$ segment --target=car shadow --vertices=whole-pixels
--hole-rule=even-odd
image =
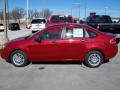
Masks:
[[[66,62],[68,61],[64,62],[60,62],[56,61],[58,62],[32,62],[33,65],[38,65],[42,64],[47,65],[52,65],[50,64],[55,65],[82,65],[82,63],[80,62],[72,62],[74,61]],[[42,70],[46,69],[45,68],[44,66],[41,66],[37,69]]]
[[[57,64],[61,65],[62,64],[70,65],[73,64],[77,64],[81,65],[82,63],[78,61],[79,62],[69,61],[71,62],[66,61],[62,62],[56,61],[53,62],[49,61],[46,62],[42,61],[43,62],[39,61],[41,62],[33,62],[31,63],[35,65],[40,64],[53,64],[53,65]]]

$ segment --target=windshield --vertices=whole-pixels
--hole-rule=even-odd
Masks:
[[[38,29],[35,33],[30,34],[25,37],[25,39],[27,39],[31,38],[36,34],[40,32]]]
[[[69,17],[63,16],[56,16],[52,17],[52,22],[72,22],[72,17],[68,16]]]
[[[40,23],[46,23],[46,20],[44,19],[33,19],[31,23],[33,24]]]
[[[108,16],[102,16],[97,15],[93,16],[89,16],[87,19],[87,22],[94,23],[112,23],[112,21],[110,17]]]

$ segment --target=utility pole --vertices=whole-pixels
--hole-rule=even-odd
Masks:
[[[80,4],[78,4],[78,16],[80,19]]]
[[[27,1],[27,11],[26,9],[27,13],[27,24],[28,26],[28,21],[29,23],[28,18],[28,0]]]
[[[85,17],[83,18],[86,18],[87,10],[87,3],[85,1]]]
[[[107,11],[108,7],[105,7],[105,15],[107,15]]]
[[[77,14],[79,19],[80,17],[80,3],[75,3],[73,4],[76,10],[76,16]]]
[[[71,9],[71,17],[72,15],[72,7]]]
[[[6,1],[7,5],[7,17],[8,21],[7,24],[9,27],[9,18],[10,20],[9,8],[8,0]]]
[[[8,37],[7,28],[7,24],[6,11],[6,0],[3,0],[3,11],[4,23],[4,41],[5,43],[8,42]]]

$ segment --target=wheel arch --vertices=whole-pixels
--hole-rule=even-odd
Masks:
[[[93,68],[99,67],[104,61],[105,59],[104,58],[104,54],[101,50],[97,49],[92,49],[88,51],[85,56],[83,64],[88,67]],[[99,58],[95,59],[95,63],[93,58],[92,60],[90,57],[92,55],[94,58],[93,54],[94,56],[94,54],[98,56],[99,56]],[[95,54],[95,53],[96,53],[97,54]],[[96,57],[97,56],[95,56],[95,57]]]
[[[28,59],[29,62],[29,59],[27,51],[22,49],[14,49],[10,52],[9,57],[9,61],[8,62],[12,61],[10,59],[11,54],[15,51],[21,51],[25,53]]]
[[[85,54],[86,56],[89,52],[93,51],[97,51],[100,52],[103,56],[103,62],[105,59],[105,54],[102,50],[95,48],[91,49]],[[84,59],[85,61],[85,58]]]

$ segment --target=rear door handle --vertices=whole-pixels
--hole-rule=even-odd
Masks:
[[[83,39],[79,41],[83,42],[87,42],[86,41],[85,39]]]
[[[52,43],[56,43],[56,40],[53,40]]]

